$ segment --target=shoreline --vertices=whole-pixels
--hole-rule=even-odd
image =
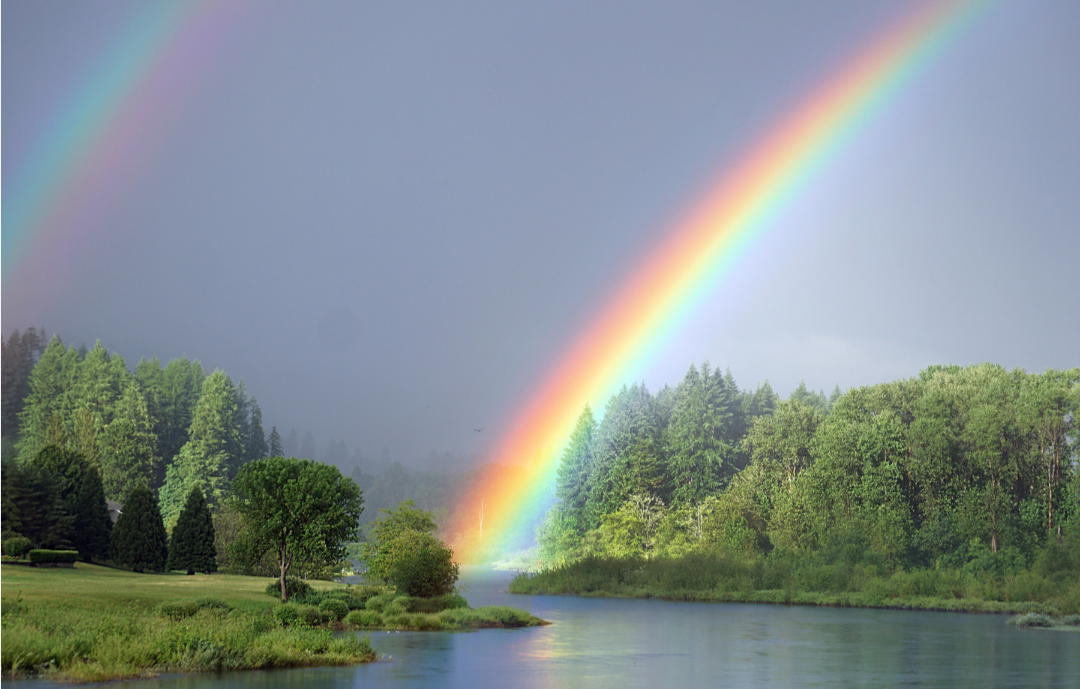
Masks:
[[[967,598],[946,599],[931,597],[901,597],[884,600],[874,599],[863,593],[849,593],[787,592],[781,589],[756,591],[751,594],[735,592],[689,591],[674,593],[643,591],[590,591],[584,592],[542,589],[532,591],[514,590],[510,588],[509,592],[516,595],[537,595],[570,596],[585,598],[653,599],[673,602],[728,603],[817,607],[851,608],[979,614],[1018,615],[1037,613],[1061,618],[1061,612],[1051,604],[1034,601],[1015,602],[989,601]]]

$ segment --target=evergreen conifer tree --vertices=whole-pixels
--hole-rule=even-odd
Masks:
[[[239,429],[237,425],[236,394],[233,384],[223,372],[216,371],[205,379],[199,401],[194,412],[189,433],[189,439],[166,472],[166,479],[161,491],[162,511],[168,524],[173,526],[193,485],[199,485],[209,505],[216,507],[225,496],[231,476],[229,468],[238,466],[243,447]]]
[[[148,483],[153,479],[155,466],[159,461],[156,455],[157,439],[153,432],[153,424],[148,412],[146,402],[133,381],[128,383],[116,407],[112,420],[106,427],[101,437],[101,444],[104,450],[101,462],[103,483],[108,497],[118,499],[129,491],[132,486],[138,483]]]
[[[91,465],[84,473],[84,477],[76,498],[72,541],[84,561],[90,562],[94,559],[103,560],[108,557],[112,527],[99,470]]]
[[[587,491],[586,482],[593,463],[592,441],[597,426],[590,407],[586,405],[576,424],[569,443],[563,454],[557,477],[556,496],[560,503],[560,508],[566,519],[578,533],[584,533],[587,525],[586,508]]]
[[[197,571],[211,573],[217,570],[214,527],[212,517],[200,488],[196,484],[189,493],[170,539],[167,570],[185,570],[190,575]]]
[[[251,397],[248,403],[250,418],[246,430],[247,434],[244,439],[245,457],[245,463],[258,460],[268,456],[276,456],[268,454],[269,450],[263,428],[261,409],[255,397]]]
[[[284,451],[281,437],[275,426],[273,426],[270,434],[268,443],[269,448],[267,457],[275,457],[284,456]]]
[[[134,572],[151,571],[163,571],[168,553],[166,532],[157,500],[146,484],[137,484],[130,492],[123,505],[123,509],[113,530],[110,550],[114,561],[121,565],[130,566]]]

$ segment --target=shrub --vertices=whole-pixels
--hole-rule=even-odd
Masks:
[[[317,626],[331,621],[330,615],[314,605],[299,605],[297,611],[300,623],[310,626]]]
[[[381,613],[385,611],[387,607],[397,596],[393,593],[383,593],[372,597],[367,600],[365,605],[366,609]]]
[[[331,616],[333,620],[340,620],[345,617],[349,610],[348,604],[344,601],[334,598],[329,598],[322,601],[319,605],[319,609]]]
[[[383,618],[379,613],[371,610],[355,610],[348,613],[345,620],[349,625],[360,628],[371,628],[383,626]]]
[[[313,590],[310,585],[297,577],[286,577],[286,591],[289,599],[296,597],[303,597],[311,594]],[[279,580],[273,580],[265,587],[265,594],[279,598],[281,594]]]
[[[299,620],[299,605],[292,603],[285,603],[273,607],[274,618],[283,626],[287,627],[296,625]]]
[[[467,608],[469,603],[459,594],[447,594],[430,598],[403,596],[396,597],[386,609],[399,612],[416,613],[437,613],[449,609]]]
[[[192,601],[167,601],[160,604],[158,608],[159,616],[167,619],[180,620],[194,615],[201,609],[231,610],[231,605],[219,599],[208,597],[203,597]]]
[[[418,531],[406,531],[399,535],[393,543],[397,556],[388,568],[388,580],[393,583],[398,591],[405,595],[428,598],[452,593],[459,574],[458,566],[452,561],[453,551],[432,534]]]
[[[346,591],[350,597],[359,601],[362,608],[371,597],[387,593],[387,587],[383,586],[364,585],[350,586]]]
[[[33,542],[28,538],[19,536],[3,541],[2,548],[3,555],[19,559],[24,559],[33,548]]]
[[[75,563],[78,559],[78,551],[58,550],[42,550],[38,549],[28,551],[28,556],[31,562],[36,564],[57,563]]]
[[[1015,625],[1022,628],[1031,627],[1049,627],[1053,626],[1053,620],[1049,616],[1037,613],[1029,613],[1019,617],[1015,621]]]

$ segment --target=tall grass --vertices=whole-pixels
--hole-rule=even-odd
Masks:
[[[0,658],[5,675],[43,673],[77,681],[95,681],[152,675],[162,672],[186,672],[351,664],[374,660],[376,655],[367,638],[349,634],[336,639],[330,630],[296,626],[284,628],[269,611],[254,612],[213,605],[203,606],[176,604],[155,609],[135,606],[91,610],[73,609],[58,603],[21,601],[4,604],[2,619],[4,641]]]
[[[767,558],[762,556],[746,558],[721,554],[694,554],[676,558],[611,558],[589,557],[533,574],[521,573],[511,583],[509,589],[512,593],[655,597],[679,600],[730,601],[1006,612],[1040,612],[1056,615],[1080,613],[1080,581],[1076,577],[1025,570],[1003,577],[954,569],[884,570],[874,564],[830,562],[775,552]]]

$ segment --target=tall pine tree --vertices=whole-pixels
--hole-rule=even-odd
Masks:
[[[162,510],[168,525],[175,524],[186,497],[193,486],[200,486],[208,503],[213,507],[222,501],[229,487],[230,467],[237,465],[242,452],[240,429],[237,424],[236,395],[234,387],[227,375],[218,370],[205,379],[189,432],[189,439],[167,471],[165,483],[161,490]]]
[[[284,451],[281,437],[275,425],[273,426],[269,437],[268,446],[268,455],[266,456],[273,457],[284,456]]]
[[[125,501],[112,534],[111,550],[112,558],[117,564],[130,567],[134,572],[151,571],[163,571],[168,553],[166,532],[157,500],[149,488],[144,484],[137,484],[131,490]]]
[[[108,559],[112,527],[99,470],[91,465],[86,471],[76,498],[72,542],[84,561],[91,562],[95,559],[100,560]]]
[[[103,482],[107,498],[118,500],[136,484],[152,482],[158,460],[156,454],[157,440],[144,398],[133,381],[129,381],[124,390],[110,421],[101,435],[102,456],[101,463]]]
[[[559,501],[559,509],[566,523],[576,531],[583,534],[587,526],[586,509],[587,481],[593,462],[592,441],[597,426],[590,407],[586,405],[571,435],[569,444],[564,451],[557,475],[556,496]]]
[[[201,490],[195,485],[188,494],[183,508],[180,513],[169,543],[169,552],[166,570],[186,570],[187,574],[192,575],[197,571],[209,574],[217,571],[214,527],[212,517]]]

